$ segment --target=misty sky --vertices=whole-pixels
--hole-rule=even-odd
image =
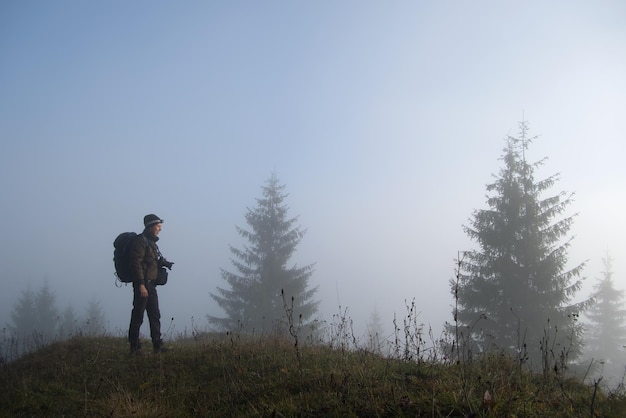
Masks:
[[[475,209],[485,208],[485,187],[502,166],[500,159],[506,135],[515,135],[522,117],[529,121],[532,135],[538,135],[527,155],[532,162],[548,157],[537,177],[562,174],[552,191],[577,193],[567,215],[579,213],[570,234],[576,236],[568,255],[572,266],[588,259],[586,290],[590,289],[603,268],[601,260],[609,250],[618,287],[626,288],[626,171],[623,160],[626,154],[626,3],[622,1],[392,1],[226,2],[100,1],[0,1],[0,183],[2,194],[0,261],[3,288],[0,294],[0,322],[4,327],[16,297],[28,286],[37,290],[46,279],[55,290],[60,310],[70,303],[80,314],[89,299],[99,298],[113,330],[127,330],[132,300],[131,289],[114,287],[112,241],[119,232],[142,229],[142,216],[152,212],[165,219],[159,248],[176,263],[167,286],[159,290],[165,336],[206,325],[205,314],[222,314],[208,294],[224,284],[219,268],[230,269],[228,246],[243,247],[234,226],[246,227],[244,215],[273,171],[287,188],[290,213],[307,232],[292,261],[300,265],[317,263],[310,285],[319,285],[322,318],[329,321],[342,305],[357,324],[364,324],[375,307],[390,328],[394,313],[404,318],[405,302],[415,298],[422,321],[437,328],[452,316],[449,288],[457,252],[474,246],[461,229]]]

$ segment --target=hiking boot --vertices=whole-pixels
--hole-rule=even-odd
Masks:
[[[168,348],[164,346],[163,340],[160,340],[153,343],[153,351],[156,355],[156,353],[161,353],[169,351],[169,349]]]
[[[141,344],[139,343],[135,344],[131,343],[130,348],[130,355],[135,355],[140,356],[143,354],[141,350]]]
[[[153,351],[155,354],[162,353],[170,351],[167,347],[160,345],[162,346],[157,347],[154,347]]]

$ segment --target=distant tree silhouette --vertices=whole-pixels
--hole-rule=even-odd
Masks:
[[[626,310],[624,303],[624,291],[615,288],[613,277],[612,258],[608,254],[603,260],[604,270],[594,289],[595,304],[594,302],[585,314],[589,321],[586,344],[586,352],[587,356],[605,364],[610,364],[612,368],[621,367],[620,374],[624,371],[623,367],[626,362],[626,330],[625,326]]]
[[[55,336],[58,323],[58,310],[56,306],[56,297],[50,288],[46,280],[38,292],[33,292],[29,287],[21,293],[21,296],[15,304],[11,313],[11,322],[7,327],[16,335],[22,337],[29,337],[36,336],[44,340],[47,340]]]
[[[56,303],[56,296],[46,280],[43,285],[37,293],[36,298],[36,308],[38,324],[39,329],[45,338],[51,338],[55,336],[58,324],[59,316],[59,312]]]
[[[379,312],[377,308],[374,308],[366,325],[366,332],[368,341],[367,346],[368,350],[374,353],[382,353],[382,347],[381,345],[384,340],[385,336],[383,335],[384,329],[381,317]]]
[[[7,324],[9,329],[13,334],[21,336],[33,334],[39,328],[38,324],[36,306],[36,298],[35,294],[29,286],[27,289],[22,291],[19,298],[14,305],[10,315],[11,319],[11,323]]]
[[[84,328],[83,332],[87,335],[94,336],[103,335],[106,331],[106,321],[104,313],[102,309],[101,305],[97,299],[92,298],[89,302],[85,312],[84,321]]]
[[[71,305],[67,305],[65,309],[61,312],[59,324],[58,331],[60,338],[65,339],[69,338],[73,336],[77,333],[78,327],[78,319],[76,313],[74,309]]]
[[[223,318],[208,316],[209,321],[218,328],[228,330],[243,330],[247,332],[285,332],[290,324],[294,326],[306,326],[317,310],[318,302],[313,300],[317,287],[309,289],[309,280],[313,272],[313,264],[302,267],[287,265],[304,234],[296,224],[298,217],[288,218],[288,208],[284,202],[287,196],[276,175],[273,173],[262,188],[262,197],[257,199],[257,208],[247,210],[245,218],[250,230],[237,227],[237,232],[249,242],[241,250],[231,246],[233,272],[223,269],[220,274],[229,287],[224,288],[218,287],[216,293],[210,295],[227,314]]]
[[[533,138],[528,137],[528,124],[525,120],[519,124],[520,131],[517,137],[508,136],[502,158],[504,165],[493,183],[487,185],[487,209],[473,211],[469,226],[463,226],[466,233],[480,248],[465,252],[460,258],[457,280],[451,280],[452,292],[456,299],[455,315],[460,343],[464,343],[463,351],[484,351],[495,349],[517,353],[522,360],[529,360],[534,367],[546,369],[547,362],[563,356],[572,360],[580,353],[582,328],[577,318],[590,302],[572,303],[572,299],[580,289],[582,280],[580,276],[584,262],[569,270],[565,269],[571,238],[566,237],[575,215],[557,219],[571,202],[572,195],[562,192],[545,197],[541,197],[558,181],[558,174],[542,180],[535,180],[535,170],[544,160],[530,165],[526,159],[526,151]]]

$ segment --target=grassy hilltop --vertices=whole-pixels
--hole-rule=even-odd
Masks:
[[[171,342],[171,351],[161,354],[146,353],[140,357],[130,357],[125,339],[110,337],[78,337],[46,346],[15,361],[0,364],[0,416],[172,417],[225,416],[248,417],[313,417],[317,416],[356,417],[623,417],[626,410],[626,396],[621,392],[605,393],[576,379],[564,377],[557,372],[532,374],[507,356],[495,355],[464,363],[392,359],[339,345],[299,346],[292,341],[267,337],[249,337],[227,334],[198,336],[194,339]]]

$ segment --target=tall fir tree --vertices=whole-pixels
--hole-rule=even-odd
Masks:
[[[238,234],[250,243],[241,249],[230,246],[234,271],[221,270],[221,275],[228,285],[228,288],[218,287],[216,293],[210,295],[226,313],[226,317],[208,316],[209,321],[220,329],[262,333],[273,332],[286,332],[289,326],[306,327],[316,312],[319,302],[313,300],[317,287],[309,288],[309,280],[313,272],[313,263],[300,268],[296,265],[288,266],[289,261],[305,233],[296,225],[298,217],[288,218],[288,208],[285,202],[287,196],[276,175],[273,173],[262,188],[262,197],[256,199],[257,205],[253,210],[248,208],[245,218],[250,229],[237,228]]]
[[[451,281],[452,292],[456,299],[455,313],[459,344],[465,344],[464,350],[487,351],[493,349],[517,353],[521,359],[529,360],[533,367],[546,369],[548,361],[557,357],[572,360],[580,353],[582,328],[577,318],[590,302],[571,303],[582,284],[581,274],[584,263],[567,270],[567,252],[572,240],[567,236],[575,215],[559,218],[572,201],[572,195],[564,192],[542,197],[558,181],[558,174],[539,181],[535,179],[535,170],[544,160],[531,164],[526,161],[526,150],[534,138],[528,136],[528,122],[521,121],[518,136],[507,138],[502,158],[504,165],[493,183],[487,185],[487,209],[473,211],[469,226],[463,226],[466,233],[480,248],[464,252],[460,258],[457,279]]]
[[[626,308],[624,304],[624,290],[616,289],[613,278],[612,263],[612,258],[608,254],[603,260],[604,270],[594,289],[595,302],[589,308],[585,315],[589,321],[586,344],[586,352],[587,356],[603,363],[621,367],[620,374],[626,361],[626,329],[625,325],[626,315]]]

